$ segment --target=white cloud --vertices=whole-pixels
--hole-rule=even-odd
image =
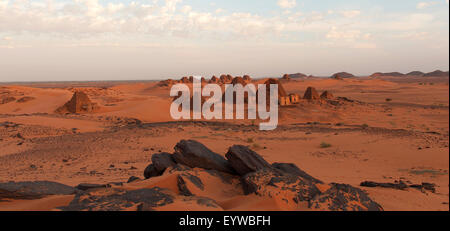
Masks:
[[[192,7],[188,5],[186,5],[182,7],[181,10],[182,13],[187,14],[192,11]]]
[[[416,6],[417,9],[424,9],[433,5],[435,5],[438,3],[434,1],[432,2],[419,2]],[[447,1],[448,3],[448,0]]]
[[[296,6],[296,0],[278,0],[277,5],[278,3],[278,6],[284,9],[288,9],[293,8]]]
[[[340,14],[346,18],[353,18],[358,16],[362,13],[358,10],[351,10],[347,11],[341,11]]]
[[[326,38],[331,39],[342,40],[349,41],[353,41],[361,37],[361,31],[357,30],[341,30],[335,26],[334,25],[328,33],[327,32]]]

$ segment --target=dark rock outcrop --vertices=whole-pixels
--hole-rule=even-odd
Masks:
[[[242,176],[251,172],[266,168],[271,168],[271,165],[264,160],[261,156],[247,147],[242,145],[235,145],[230,147],[228,151],[225,156],[230,164],[237,173]]]
[[[144,203],[147,211],[150,208],[162,206],[173,203],[174,197],[163,189],[156,187],[155,188],[126,191],[122,189],[108,189],[95,192],[95,194],[91,193],[77,193],[75,197],[68,206],[60,207],[63,211],[119,211],[126,210],[134,206],[138,208]]]
[[[178,175],[177,180],[177,184],[180,194],[186,196],[194,196],[194,195],[191,191],[193,190],[190,190],[187,182],[191,183],[192,184],[196,187],[200,189],[200,190],[204,190],[204,186],[202,181],[201,180],[201,179],[194,175],[187,173],[182,174]]]
[[[233,169],[225,159],[225,158],[216,153],[212,152],[212,151],[202,144],[194,140],[181,140],[175,147],[175,152],[173,155],[175,162],[194,168],[196,167],[206,169],[210,169],[230,173],[234,173]]]
[[[371,199],[369,197],[365,192],[360,189],[351,186],[346,184],[340,184],[332,183],[330,188],[323,193],[317,195],[314,199],[310,201],[310,208],[320,210],[343,211],[383,211],[382,207]]]
[[[302,178],[294,175],[282,173],[284,172],[271,169],[262,169],[256,172],[252,172],[242,177],[242,181],[244,192],[247,194],[255,193],[256,195],[273,197],[278,195],[286,202],[292,201],[296,203],[303,201],[310,201],[321,192],[319,190],[315,185],[308,181],[303,180]]]
[[[0,183],[0,198],[21,199],[38,199],[46,196],[53,195],[67,195],[74,194],[76,190],[73,187],[58,183],[54,182],[46,181],[28,181],[26,182],[12,182]]]
[[[93,189],[106,188],[112,187],[110,185],[106,184],[94,184],[86,183],[82,183],[78,185],[75,188],[79,190],[85,191]]]
[[[376,187],[389,188],[399,190],[405,190],[408,188],[413,188],[417,189],[421,191],[426,191],[424,190],[430,191],[435,194],[435,184],[424,182],[421,184],[408,184],[400,180],[401,181],[396,181],[393,183],[381,183],[370,181],[365,181],[360,183],[360,186],[367,187]]]
[[[318,183],[323,184],[323,182],[311,176],[302,170],[298,168],[295,164],[291,163],[274,163],[273,162],[272,167],[286,173],[301,177],[302,178],[313,183]]]

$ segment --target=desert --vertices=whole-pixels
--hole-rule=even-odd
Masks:
[[[120,81],[0,83],[0,211],[96,211],[100,210],[141,211],[449,211],[449,72],[437,71],[427,73],[414,71],[407,74],[379,72],[369,76],[355,76],[347,72],[339,72],[328,77],[314,77],[299,73],[270,77],[235,76],[224,74],[202,79],[202,85],[218,84],[223,88],[225,84],[278,84],[278,127],[269,131],[258,130],[259,119],[186,119],[174,120],[170,114],[170,107],[175,98],[169,95],[173,84],[182,83],[192,88],[193,77],[179,77],[158,81]]]

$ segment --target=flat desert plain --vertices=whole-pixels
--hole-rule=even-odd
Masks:
[[[286,93],[300,96],[298,100],[279,107],[279,125],[274,131],[259,131],[259,120],[173,120],[170,115],[170,106],[173,100],[169,95],[171,82],[72,82],[0,84],[0,210],[154,210],[158,211],[225,210],[265,211],[350,210],[383,210],[387,211],[422,210],[449,210],[449,77],[405,77],[312,78],[279,79]],[[312,97],[303,97],[308,86],[315,88]],[[247,80],[247,82],[264,83],[266,79]],[[330,95],[316,98],[326,90]]]

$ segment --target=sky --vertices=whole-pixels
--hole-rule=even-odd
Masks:
[[[0,0],[0,82],[33,81],[114,80],[178,79],[183,76],[200,75],[208,77],[223,74],[241,75],[248,74],[254,77],[271,77],[300,72],[317,76],[329,76],[335,72],[345,71],[358,75],[369,75],[375,72],[409,71],[418,70],[427,72],[439,69],[447,71],[449,67],[449,0],[234,0],[80,0]]]

